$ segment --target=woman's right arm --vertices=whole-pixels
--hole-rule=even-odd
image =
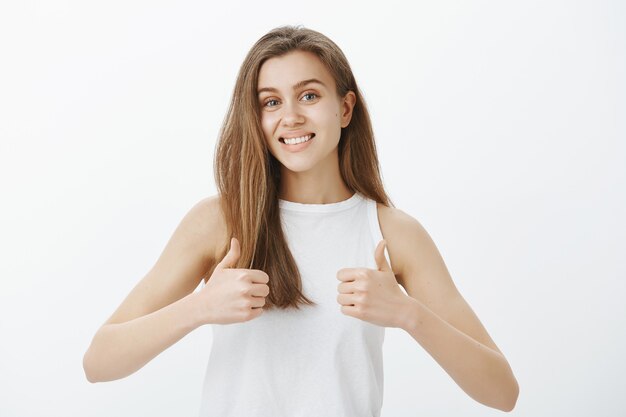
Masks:
[[[154,266],[134,288],[113,314],[97,331],[83,359],[83,366],[87,379],[91,382],[103,382],[122,378],[134,373],[159,354],[198,327],[206,323],[194,290],[215,262],[215,249],[224,230],[221,220],[218,196],[211,196],[199,201],[181,221]]]

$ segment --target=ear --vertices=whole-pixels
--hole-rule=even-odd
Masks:
[[[356,104],[356,94],[352,91],[348,91],[342,99],[341,110],[342,111],[341,118],[341,127],[344,128],[348,126],[351,120],[353,112],[354,105]]]

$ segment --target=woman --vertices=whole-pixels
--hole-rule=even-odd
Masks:
[[[385,327],[403,328],[434,358],[466,393],[484,405],[506,411],[514,409],[519,387],[507,361],[456,288],[432,239],[417,220],[392,206],[381,181],[373,133],[366,106],[344,54],[329,38],[308,28],[283,26],[272,30],[257,41],[243,61],[216,151],[215,172],[218,194],[199,201],[182,220],[157,262],[96,334],[83,360],[88,381],[108,381],[130,375],[192,330],[212,323],[214,337],[202,395],[201,416],[379,416],[382,405],[383,385],[382,347]]]

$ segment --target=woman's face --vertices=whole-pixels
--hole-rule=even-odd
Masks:
[[[272,155],[286,168],[295,172],[307,171],[321,163],[322,166],[333,159],[337,162],[337,148],[342,128],[349,124],[356,96],[351,90],[343,99],[337,95],[333,77],[314,53],[296,50],[281,56],[271,58],[264,62],[260,69],[258,83],[258,98],[260,109],[262,127],[266,142]],[[283,139],[314,135],[308,142],[299,144],[286,144]]]

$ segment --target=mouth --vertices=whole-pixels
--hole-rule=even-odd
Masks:
[[[304,135],[299,137],[289,138],[280,137],[279,140],[281,143],[288,144],[296,144],[306,142],[310,140],[315,137],[315,133],[309,133],[308,135]]]

